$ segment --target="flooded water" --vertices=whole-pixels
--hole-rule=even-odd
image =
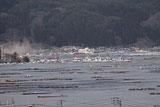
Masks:
[[[154,107],[160,105],[160,55],[156,55],[148,54],[144,55],[132,54],[126,54],[125,57],[133,58],[131,62],[112,62],[84,63],[80,62],[76,63],[64,63],[42,64],[20,64],[0,65],[0,100],[2,107],[5,103],[9,105],[12,103],[17,107],[24,107],[27,105],[31,105],[35,104],[35,107],[94,107]]]

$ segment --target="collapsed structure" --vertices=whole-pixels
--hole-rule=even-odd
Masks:
[[[23,56],[17,55],[19,54],[15,52],[12,54],[4,53],[2,50],[2,46],[0,46],[0,63],[17,63],[30,62],[30,60],[27,56],[21,57]]]

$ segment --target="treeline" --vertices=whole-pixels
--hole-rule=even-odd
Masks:
[[[140,39],[144,38],[148,38],[152,41],[157,45],[160,45],[160,0],[0,0],[0,42],[15,41],[21,41],[25,38],[29,39],[31,42],[42,43],[50,45],[60,46],[69,45],[80,45],[92,47],[97,46],[106,46],[127,45],[135,43]]]

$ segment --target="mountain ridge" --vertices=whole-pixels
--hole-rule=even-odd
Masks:
[[[147,38],[154,42],[153,45],[160,45],[160,14],[160,2],[157,0],[102,0],[40,0],[1,0],[0,9],[0,42],[17,41],[23,41],[26,37],[30,42],[37,43],[43,43],[48,45],[57,46],[76,45],[80,45],[92,47],[99,46],[110,46],[129,45],[137,43],[142,38]]]

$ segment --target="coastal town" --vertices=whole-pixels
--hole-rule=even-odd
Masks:
[[[120,62],[118,61],[125,62],[131,62],[132,60],[133,59],[128,56],[132,54],[138,55],[139,54],[144,55],[149,54],[149,52],[159,51],[160,50],[157,46],[157,48],[144,49],[134,48],[124,48],[120,47],[106,48],[105,47],[91,48],[85,47],[87,48],[82,48],[79,46],[65,46],[60,48],[56,47],[48,49],[33,49],[26,53],[22,53],[20,54],[16,52],[12,53],[6,53],[2,46],[0,48],[0,62],[1,64],[18,63],[59,63],[84,62],[84,63],[91,62]]]
[[[131,55],[145,55],[150,54],[151,51],[154,54],[158,53],[160,50],[160,48],[158,47],[146,49],[141,49],[133,47],[131,48],[124,48],[120,47],[106,48],[105,47],[91,48],[85,47],[87,48],[82,48],[79,46],[65,46],[60,48],[56,47],[49,49],[38,49],[40,50],[33,49],[26,53],[24,53],[20,54],[16,52],[12,53],[6,53],[2,47],[1,45],[0,50],[0,62],[1,64],[18,63],[62,63],[81,62],[85,62],[83,63],[92,62],[131,62],[132,60],[133,59],[128,56]],[[155,50],[156,52],[156,53],[154,52]]]

